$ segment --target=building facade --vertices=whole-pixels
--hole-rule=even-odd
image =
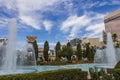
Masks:
[[[70,41],[71,46],[77,46],[78,43],[81,43],[81,39],[80,38],[76,38],[71,40]]]
[[[90,46],[94,46],[99,47],[101,46],[100,41],[100,39],[98,38],[89,38],[85,37],[84,39],[83,37],[82,43],[83,47],[85,45],[83,44],[90,43]]]
[[[48,60],[51,61],[55,61],[56,57],[55,52],[54,50],[49,50],[48,53],[49,57],[48,55]]]
[[[107,16],[104,17],[105,31],[108,32],[115,33],[119,36],[117,37],[120,37],[120,9],[112,13],[107,15]]]
[[[38,59],[36,60],[44,60],[43,50],[45,49],[42,48],[38,48]]]
[[[35,36],[27,36],[26,38],[28,43],[32,43],[36,41],[35,40],[38,38]]]

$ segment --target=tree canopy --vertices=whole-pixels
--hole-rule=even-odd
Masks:
[[[44,49],[43,53],[44,55],[45,61],[48,61],[48,57],[49,45],[48,41],[45,41],[44,45]]]

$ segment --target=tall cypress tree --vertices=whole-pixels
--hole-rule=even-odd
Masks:
[[[33,43],[34,51],[35,51],[36,61],[38,57],[38,47],[36,39]]]
[[[91,46],[90,51],[90,59],[89,60],[93,62],[94,60],[94,54],[95,56],[94,48],[95,47]]]
[[[48,41],[45,41],[44,46],[44,50],[43,54],[44,54],[45,61],[48,61],[48,55],[49,45]]]
[[[90,51],[90,43],[87,43],[86,46],[86,56],[88,59],[89,61],[90,58],[90,54],[91,56]]]
[[[57,59],[58,58],[58,54],[61,50],[61,45],[59,41],[58,41],[55,48],[56,54]]]
[[[82,53],[81,44],[79,42],[77,45],[77,53],[78,59],[81,59],[82,57]]]
[[[68,60],[71,60],[71,56],[73,55],[73,50],[70,43],[69,41],[67,44],[67,53],[66,51]]]

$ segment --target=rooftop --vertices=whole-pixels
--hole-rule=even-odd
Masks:
[[[120,9],[117,10],[105,16],[104,19],[107,19],[119,14],[120,14]]]
[[[38,38],[35,36],[28,36],[26,37],[28,42],[33,42]]]

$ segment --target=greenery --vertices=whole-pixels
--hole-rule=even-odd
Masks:
[[[65,69],[63,70],[57,70],[44,72],[34,73],[22,74],[12,75],[8,75],[0,76],[0,80],[87,80],[87,72],[81,71],[81,69]]]
[[[64,61],[48,61],[50,62],[42,61],[37,61],[37,65],[55,65],[53,66],[58,65],[63,65],[70,64],[70,62],[66,61],[68,62]]]
[[[99,71],[95,71],[93,68],[89,68],[89,71],[91,76],[91,80],[115,80],[117,79],[113,79],[113,76],[106,73],[105,74],[105,70],[103,68]]]
[[[70,62],[71,58],[72,54],[73,56],[73,50],[69,42],[68,42],[66,47],[66,45],[62,46],[62,50],[58,53],[58,57],[61,58],[62,57],[66,57]]]
[[[115,32],[114,34],[112,34],[113,41],[115,42],[116,41],[118,36],[117,35]]]
[[[44,55],[45,61],[48,61],[48,56],[49,44],[47,40],[44,44],[44,49],[43,53]]]
[[[95,47],[91,46],[89,54],[89,61],[93,62],[94,61],[94,57],[95,53],[94,48]]]
[[[38,55],[38,47],[36,39],[33,44],[34,49],[36,58],[37,61]]]
[[[116,64],[115,69],[120,69],[120,61]]]
[[[115,68],[114,73],[113,75],[115,80],[120,80],[120,69],[116,69]]]
[[[90,51],[90,43],[86,43],[86,56],[88,59],[89,61],[90,59],[90,54],[91,56]]]
[[[105,31],[103,31],[103,41],[105,45],[107,41],[107,35]]]
[[[67,56],[66,56],[68,60],[71,60],[71,56],[73,55],[73,50],[69,41],[67,44]]]
[[[82,58],[82,53],[81,44],[79,42],[77,45],[77,52],[76,53],[79,60],[83,59]]]
[[[67,65],[69,63],[65,61],[53,61],[55,62],[52,61],[47,63],[49,64],[47,65],[55,65],[53,66],[58,65]]]
[[[59,55],[58,57],[60,50],[61,52],[61,46],[60,42],[57,42],[55,49],[57,59],[59,57]]]
[[[113,75],[115,79],[116,80],[120,80],[120,60],[116,65],[114,69],[114,74]]]

